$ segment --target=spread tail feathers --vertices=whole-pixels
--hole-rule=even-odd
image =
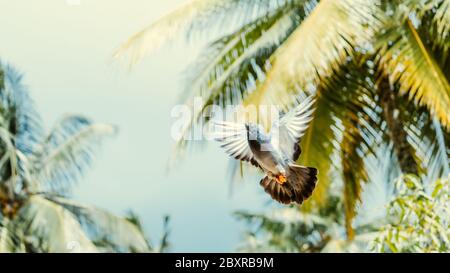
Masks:
[[[300,204],[311,196],[314,189],[316,185],[317,179],[317,169],[310,167],[306,167],[295,165],[291,165],[289,168],[286,182],[281,184],[274,178],[267,176],[261,180],[260,184],[271,197],[275,200],[281,203],[285,204],[289,204],[293,202]]]

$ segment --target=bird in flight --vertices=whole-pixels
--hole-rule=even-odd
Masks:
[[[214,139],[221,143],[221,147],[231,156],[238,160],[249,162],[256,167],[260,168],[265,174],[264,178],[259,183],[269,195],[275,200],[284,204],[289,204],[293,202],[300,204],[311,196],[316,185],[318,172],[316,168],[301,166],[296,163],[301,153],[299,142],[301,138],[305,133],[312,118],[314,100],[311,95],[279,119],[272,122],[271,130],[267,133],[260,125],[252,123],[237,123],[225,121],[214,121]]]

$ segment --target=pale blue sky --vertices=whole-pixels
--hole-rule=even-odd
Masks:
[[[81,113],[99,121],[109,122],[118,125],[121,131],[118,137],[107,142],[92,171],[80,182],[74,197],[121,214],[130,207],[142,216],[146,230],[154,242],[160,237],[163,214],[170,214],[172,218],[170,239],[174,251],[234,251],[245,226],[232,218],[231,213],[238,209],[258,210],[263,208],[267,197],[259,187],[257,178],[251,176],[235,187],[234,193],[230,198],[228,193],[229,185],[226,179],[227,156],[214,145],[208,145],[207,149],[188,155],[170,175],[165,172],[166,161],[172,148],[173,142],[170,137],[171,116],[170,111],[182,89],[182,72],[190,60],[194,60],[200,46],[179,44],[166,48],[147,58],[130,73],[111,63],[111,56],[114,50],[131,35],[178,5],[183,0],[82,0],[80,5],[68,5],[65,0],[32,1],[26,0],[0,0],[0,57],[25,73],[25,79],[48,126],[64,113]]]

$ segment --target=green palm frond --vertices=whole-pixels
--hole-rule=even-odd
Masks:
[[[10,182],[8,187],[17,189],[21,187],[20,183],[26,184],[30,182],[29,171],[27,167],[27,157],[43,138],[43,133],[42,122],[39,115],[36,110],[33,100],[30,98],[28,90],[23,81],[23,75],[13,67],[4,63],[0,62],[0,67],[4,74],[4,85],[0,92],[0,177],[1,183]]]
[[[315,106],[316,108],[314,118],[311,122],[307,131],[300,144],[302,153],[299,159],[299,164],[305,166],[310,166],[318,169],[318,183],[312,197],[303,204],[303,209],[308,210],[314,204],[321,206],[325,205],[328,197],[330,184],[332,177],[329,175],[333,165],[331,159],[335,149],[333,144],[334,136],[332,126],[336,123],[331,111],[328,111],[330,104],[323,95],[319,94],[316,98],[317,101]]]
[[[329,238],[324,234],[328,227],[332,225],[330,219],[317,215],[301,212],[292,208],[284,208],[271,211],[267,213],[251,213],[243,211],[235,212],[234,216],[238,219],[244,221],[253,228],[249,235],[254,238],[263,240],[262,245],[258,248],[250,250],[248,246],[244,246],[245,251],[253,250],[254,251],[281,251],[286,252],[313,251],[316,249],[321,249],[324,244]],[[265,235],[267,236],[261,237],[258,235]]]
[[[71,212],[73,216],[80,224],[82,228],[90,240],[96,244],[101,251],[112,252],[148,252],[150,251],[148,243],[139,227],[127,219],[112,214],[104,210],[78,203],[67,199],[55,197],[48,197],[54,202]]]
[[[450,1],[446,0],[441,0],[435,13],[434,12],[435,16],[433,16],[433,21],[437,28],[433,28],[435,35],[433,35],[436,39],[438,46],[443,49],[445,57],[448,57],[450,46]]]
[[[450,141],[450,134],[442,130],[440,123],[436,119],[433,123],[433,127],[435,130],[435,137],[430,140],[429,138],[426,138],[419,140],[416,139],[417,146],[416,153],[417,157],[422,159],[423,168],[425,171],[423,176],[427,179],[424,181],[433,181],[440,177],[447,177],[450,173],[449,169],[450,165],[450,149],[448,149]]]
[[[409,17],[412,13],[418,18],[420,24],[427,23],[428,20],[431,24],[427,24],[427,31],[431,32],[433,38],[431,42],[437,45],[441,49],[445,52],[444,56],[447,56],[450,45],[450,1],[446,0],[427,0],[423,1],[411,0],[403,1],[402,5],[404,5],[408,8],[403,9],[405,14],[405,17]]]
[[[433,181],[440,177],[446,177],[449,173],[450,159],[450,149],[448,149],[450,141],[450,133],[443,129],[441,125],[437,119],[432,117],[427,111],[423,111],[421,108],[417,109],[408,105],[409,110],[405,113],[409,113],[413,120],[406,122],[405,126],[407,127],[408,135],[408,139],[415,152],[415,158],[420,168],[420,175],[427,181]]]
[[[69,116],[60,120],[52,130],[40,148],[35,150],[34,157],[32,158],[33,170],[37,180],[41,183],[44,188],[49,188],[57,192],[64,192],[68,190],[68,183],[74,182],[91,164],[91,162],[98,147],[104,138],[115,134],[116,128],[108,124],[93,123],[88,119],[78,116]]]
[[[354,150],[347,149],[345,156],[352,155],[354,159],[363,157],[373,152],[372,147],[383,141],[380,133],[381,119],[379,111],[375,106],[373,87],[373,83],[367,80],[370,75],[369,67],[359,57],[352,61],[348,61],[329,77],[322,79],[317,89],[317,101],[315,115],[306,134],[301,141],[302,153],[299,160],[300,164],[319,168],[318,184],[312,199],[322,206],[327,199],[326,194],[333,178],[332,171],[343,171],[345,166],[335,157],[340,158],[335,153],[343,153],[342,146],[344,142],[351,143],[351,148],[358,149],[358,153]],[[356,177],[365,177],[365,171],[361,160],[359,168],[353,168]],[[309,201],[304,204],[308,207]]]
[[[349,1],[345,0],[341,1],[325,0],[319,2],[312,12],[292,34],[276,51],[270,59],[271,67],[263,82],[259,83],[257,89],[245,100],[246,104],[264,105],[279,104],[286,106],[290,105],[290,94],[296,85],[304,90],[312,91],[321,79],[330,76],[340,65],[344,63],[357,46],[361,47],[361,51],[368,51],[367,44],[374,32],[380,25],[380,21],[373,15],[378,13],[377,1]]]
[[[12,236],[13,236],[13,234],[9,229],[8,225],[9,221],[9,219],[5,218],[2,219],[0,215],[0,253],[10,253],[15,252],[15,248]]]
[[[349,116],[347,120],[343,120],[344,132],[341,144],[341,157],[342,171],[344,194],[343,194],[345,213],[345,225],[347,233],[347,238],[351,240],[353,239],[355,235],[352,223],[356,215],[357,205],[361,200],[362,183],[368,181],[367,173],[364,162],[364,152],[361,148],[361,143],[364,141],[358,128],[358,120],[355,115],[354,117]]]
[[[315,200],[315,205],[324,206],[328,199],[326,194],[330,194],[331,182],[338,176],[342,178],[343,186],[342,196],[345,210],[345,225],[348,239],[352,239],[355,233],[351,223],[356,215],[357,205],[361,200],[362,183],[369,181],[366,169],[366,163],[363,159],[370,155],[376,157],[375,149],[383,140],[382,119],[380,111],[376,106],[376,98],[374,90],[374,84],[370,79],[373,62],[367,60],[361,56],[355,55],[353,60],[347,62],[334,72],[332,76],[322,79],[317,89],[318,99],[315,116],[306,134],[301,143],[302,153],[300,160],[300,164],[308,166],[317,166],[319,170],[319,176],[317,188],[310,202],[303,204],[302,210],[308,210]]]
[[[169,248],[170,250],[171,245],[169,241],[170,230],[169,227],[170,217],[166,215],[163,220],[163,234],[161,238],[159,248],[158,246],[157,252],[166,252]]]
[[[0,91],[4,89],[4,72],[1,66],[0,68]]]
[[[0,110],[1,122],[2,126],[8,130],[15,139],[15,144],[20,151],[26,154],[29,154],[37,143],[41,141],[43,137],[43,127],[41,118],[35,107],[34,102],[30,97],[29,92],[23,81],[23,75],[13,67],[9,65],[0,62],[0,66],[4,72],[4,88],[0,93],[0,99],[1,103]]]
[[[261,59],[266,60],[270,55],[286,38],[299,23],[301,14],[299,9],[294,9],[286,7],[280,7],[280,8],[255,20],[239,29],[235,32],[220,39],[210,44],[204,54],[199,57],[199,62],[194,63],[188,71],[190,71],[188,82],[190,82],[189,89],[211,101],[216,101],[220,92],[224,100],[228,100],[232,101],[236,99],[232,94],[228,96],[224,89],[227,87],[231,89],[237,89],[238,94],[246,91],[250,88],[247,85],[241,86],[241,82],[245,83],[249,78],[251,74],[257,80],[259,70],[264,71],[262,64],[255,63]]]
[[[294,9],[283,6],[245,25],[236,31],[210,44],[204,54],[188,70],[187,89],[182,96],[186,98],[188,104],[192,105],[195,96],[202,96],[203,101],[197,112],[193,112],[193,117],[184,129],[182,135],[185,136],[191,132],[193,124],[200,121],[202,112],[210,105],[214,104],[223,107],[227,105],[238,105],[250,90],[254,89],[255,81],[264,76],[266,61],[275,50],[298,25],[304,16],[306,7],[302,5]],[[183,142],[178,144],[182,146]]]
[[[378,41],[376,47],[381,49],[378,54],[379,66],[386,76],[388,76],[392,82],[398,82],[400,85],[400,94],[407,94],[410,99],[421,105],[426,105],[431,113],[436,116],[446,129],[450,128],[450,115],[448,115],[448,109],[450,109],[450,86],[448,80],[440,67],[433,57],[431,50],[422,39],[410,19],[407,19],[404,23],[399,25],[397,21],[391,20],[392,24],[390,26]]]
[[[16,233],[21,235],[24,242],[28,250],[34,252],[97,252],[97,249],[84,232],[72,213],[66,210],[61,206],[40,196],[35,195],[29,198],[15,217],[13,226]]]
[[[153,247],[147,240],[147,244],[153,253],[154,252],[161,253],[166,252],[170,249],[171,245],[169,241],[170,229],[170,216],[166,214],[163,218],[163,232],[160,240],[158,245],[154,243]],[[139,215],[132,211],[128,211],[126,218],[129,221],[135,225],[142,234],[145,234],[142,224],[142,221]]]
[[[6,128],[0,127],[0,149],[1,153],[0,164],[0,184],[3,184],[11,190],[16,187],[20,179],[20,174],[22,174],[20,166],[19,159],[17,156],[17,151],[14,145],[14,138]],[[10,196],[11,192],[8,193]]]
[[[153,51],[182,34],[188,35],[188,37],[205,29],[214,30],[218,29],[238,27],[245,23],[254,19],[277,8],[281,5],[288,5],[296,0],[282,1],[261,0],[259,1],[235,0],[192,0],[179,8],[163,17],[132,37],[116,51],[115,56],[117,58],[128,56],[130,60],[130,65],[133,65],[142,59],[145,54]]]

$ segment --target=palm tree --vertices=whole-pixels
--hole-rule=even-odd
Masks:
[[[223,106],[227,103],[249,105],[280,105],[284,111],[293,105],[295,96],[301,93],[314,94],[317,99],[315,117],[301,143],[302,155],[299,160],[302,165],[317,167],[320,171],[318,187],[311,201],[303,205],[303,209],[326,205],[329,186],[332,179],[342,179],[345,217],[348,238],[354,238],[352,223],[361,194],[362,183],[370,181],[366,168],[367,155],[377,155],[376,150],[387,145],[396,153],[391,164],[398,165],[403,173],[412,173],[428,179],[447,174],[450,138],[450,87],[449,83],[450,65],[448,53],[450,45],[450,0],[405,1],[357,0],[288,0],[284,1],[204,0],[192,0],[135,35],[118,50],[116,57],[128,56],[133,65],[145,55],[183,32],[189,37],[206,29],[223,30],[221,37],[211,43],[189,71],[191,76],[186,92],[189,104],[195,95],[204,97],[203,109],[196,113],[190,125],[186,127],[185,134],[190,134],[191,127],[197,122],[207,122],[201,111],[211,104]],[[181,140],[179,144],[182,148],[187,141]]]
[[[83,116],[68,116],[61,119],[48,134],[44,134],[40,117],[36,110],[19,73],[9,65],[0,65],[5,79],[0,86],[0,252],[86,252],[109,251],[119,252],[140,251],[150,251],[149,246],[140,229],[133,223],[125,218],[113,215],[107,211],[73,201],[67,198],[75,181],[89,168],[100,142],[106,137],[114,135],[116,128],[108,124],[94,123]]]

